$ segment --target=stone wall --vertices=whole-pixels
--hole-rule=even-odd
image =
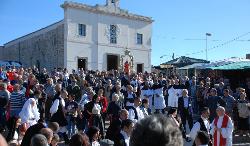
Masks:
[[[46,29],[40,31],[44,31],[38,33],[34,32],[31,37],[27,37],[27,39],[21,39],[20,41],[16,40],[15,40],[13,44],[12,42],[6,45],[5,48],[4,55],[6,60],[19,61],[23,64],[24,67],[30,67],[35,65],[38,67],[40,63],[40,68],[48,68],[46,69],[51,70],[55,67],[64,67],[64,24],[61,24],[59,25],[53,29],[46,31]]]

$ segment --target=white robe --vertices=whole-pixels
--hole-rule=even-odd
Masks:
[[[227,126],[226,128],[222,128],[222,132],[221,133],[223,138],[226,138],[226,146],[232,146],[232,139],[233,127],[233,123],[230,117],[229,116],[228,124],[227,122]],[[223,119],[224,116],[220,117],[219,117],[217,125],[218,128],[221,128]],[[214,127],[215,129],[214,120],[211,125],[211,130],[210,132],[213,136],[215,132]],[[217,145],[219,146],[220,140],[220,133],[221,132],[217,131]]]
[[[154,105],[155,109],[162,109],[166,108],[165,100],[163,94],[163,87],[161,88],[155,89],[154,92]]]
[[[24,124],[22,123],[27,123],[29,128],[31,126],[32,126],[37,123],[37,122],[40,118],[40,114],[38,110],[36,100],[33,98],[29,98],[25,103],[20,113],[19,114],[19,115],[21,119],[21,123]],[[32,102],[35,102],[34,106],[32,108]]]
[[[149,109],[152,109],[152,104],[153,90],[150,89],[144,90],[142,88],[141,93],[141,99],[143,99],[147,98],[149,101]]]
[[[173,107],[178,107],[178,98],[182,96],[182,89],[174,89],[173,85],[169,90],[168,88],[168,96],[169,94],[168,99],[168,106]]]

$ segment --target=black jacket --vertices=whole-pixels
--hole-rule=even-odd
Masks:
[[[126,146],[125,139],[121,133],[119,133],[115,138],[114,142],[114,146]]]
[[[30,146],[31,139],[35,134],[39,134],[41,129],[43,128],[47,128],[41,123],[38,123],[28,128],[27,131],[26,131],[22,141],[21,146]]]

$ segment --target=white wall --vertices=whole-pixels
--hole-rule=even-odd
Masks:
[[[144,71],[151,72],[151,46],[152,24],[147,22],[139,21],[115,16],[99,14],[83,10],[82,9],[66,8],[65,11],[65,17],[66,25],[65,29],[67,36],[66,35],[65,49],[67,53],[67,60],[65,60],[67,68],[72,69],[76,69],[77,65],[77,57],[88,57],[88,69],[99,70],[107,70],[107,61],[106,55],[109,54],[123,55],[125,48],[129,49],[134,57],[134,65],[136,68],[136,63],[144,63]],[[117,40],[117,44],[110,44],[109,37],[107,37],[109,26],[113,24],[117,25],[120,31]],[[86,24],[86,37],[78,37],[78,23]],[[137,33],[143,34],[143,45],[136,45]]]

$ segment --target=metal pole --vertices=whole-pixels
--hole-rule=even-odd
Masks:
[[[208,60],[208,56],[207,43],[207,33],[206,35],[206,60]]]

